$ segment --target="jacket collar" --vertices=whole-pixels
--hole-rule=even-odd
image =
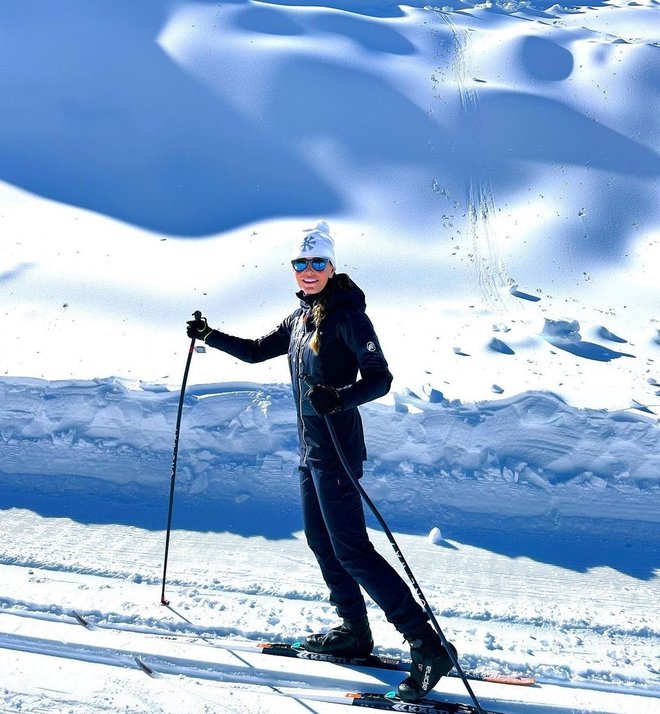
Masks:
[[[354,283],[350,280],[350,287],[346,287],[343,283],[341,279],[342,274],[335,274],[328,282],[324,290],[317,294],[313,295],[306,295],[302,290],[296,293],[304,312],[311,310],[316,301],[322,298],[326,299],[326,307],[331,310],[338,305],[346,305],[358,310],[365,310],[365,296],[361,289]]]

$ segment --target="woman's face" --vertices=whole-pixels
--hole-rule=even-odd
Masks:
[[[301,272],[293,272],[299,288],[307,295],[312,295],[320,293],[326,286],[329,280],[334,274],[335,270],[331,263],[328,261],[323,271],[317,271],[312,268],[310,259],[305,269]]]

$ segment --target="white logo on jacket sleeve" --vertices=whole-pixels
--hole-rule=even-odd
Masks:
[[[366,345],[367,350],[371,352],[375,352],[377,348],[374,342],[373,341],[369,341]]]

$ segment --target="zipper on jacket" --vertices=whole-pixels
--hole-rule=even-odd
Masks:
[[[303,459],[306,463],[309,448],[306,442],[305,435],[305,425],[303,415],[303,370],[302,353],[304,346],[304,341],[307,335],[306,320],[306,314],[301,315],[301,337],[299,341],[297,353],[297,375],[299,391],[299,417],[301,425],[301,439],[304,450]]]

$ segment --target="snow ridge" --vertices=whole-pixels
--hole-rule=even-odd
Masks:
[[[655,417],[626,411],[575,409],[550,392],[527,392],[504,399],[469,404],[447,400],[435,389],[427,398],[410,392],[394,394],[394,406],[373,403],[362,407],[370,452],[367,468],[369,492],[389,514],[402,520],[413,513],[431,518],[440,507],[512,517],[625,519],[657,523],[660,515],[652,504],[660,488],[660,431]],[[65,490],[70,477],[98,479],[112,484],[164,488],[169,482],[174,421],[179,393],[115,379],[50,382],[36,379],[0,378],[0,469],[8,481],[23,475],[58,480]],[[185,399],[180,446],[178,486],[182,494],[242,503],[254,499],[272,507],[296,501],[297,439],[294,406],[288,385],[221,383],[191,387]]]

